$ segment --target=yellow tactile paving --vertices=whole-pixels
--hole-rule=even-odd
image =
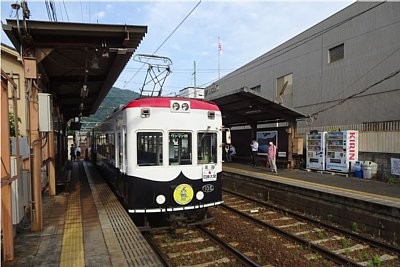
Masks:
[[[82,222],[81,212],[80,193],[80,186],[79,182],[78,182],[74,191],[69,195],[68,200],[66,219],[64,227],[64,231],[62,245],[62,249],[60,263],[59,267],[68,267],[72,266],[76,267],[85,266],[84,257],[83,231]]]
[[[100,223],[111,262],[112,266],[125,267],[123,266],[142,267],[154,267],[163,266],[158,258],[135,225],[116,197],[106,183],[94,183],[95,176],[91,177],[93,172],[89,166],[90,163],[85,162],[84,165],[87,177],[98,214]]]

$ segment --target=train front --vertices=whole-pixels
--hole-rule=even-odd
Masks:
[[[222,123],[221,112],[215,104],[200,100],[180,98],[147,98],[131,102],[126,108],[126,123],[127,178],[128,210],[137,225],[154,227],[183,225],[193,223],[199,223],[207,219],[207,207],[222,204],[221,183],[220,175],[222,170]]]

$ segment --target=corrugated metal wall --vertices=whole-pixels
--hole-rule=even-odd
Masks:
[[[305,127],[297,129],[297,135],[304,137],[306,133],[312,130],[325,131],[346,130],[359,130],[359,151],[362,152],[390,153],[400,153],[400,121],[388,121],[384,122],[372,122],[360,124],[344,125],[327,126],[319,127]]]

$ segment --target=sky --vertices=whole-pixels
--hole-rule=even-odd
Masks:
[[[45,3],[54,2],[57,21],[64,22],[140,25],[148,27],[148,32],[134,54],[153,54],[169,58],[172,62],[170,75],[166,79],[163,89],[163,95],[175,95],[183,88],[192,86],[205,87],[231,72],[341,10],[354,2],[349,0],[333,1],[232,1],[140,1],[60,0],[56,1],[46,0],[27,0],[32,20],[50,21]],[[139,92],[143,84],[148,66],[131,59],[115,83],[115,87],[132,90]],[[1,0],[1,19],[4,24],[6,19],[16,19],[16,13],[11,9],[11,4],[17,2]],[[2,30],[1,42],[13,46]],[[194,75],[194,62],[196,62],[196,75]],[[218,50],[218,40],[221,47],[221,54]]]

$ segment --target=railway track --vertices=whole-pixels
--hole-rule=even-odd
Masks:
[[[144,235],[165,265],[166,266],[187,266],[196,267],[219,266],[259,266],[258,264],[226,242],[203,227],[199,226],[191,229],[166,230],[144,233]]]
[[[400,252],[399,248],[386,244],[350,231],[344,230],[302,215],[286,210],[278,208],[267,203],[263,202],[225,190],[224,195],[224,207],[230,211],[256,223],[261,226],[272,230],[295,242],[302,247],[308,247],[317,254],[309,255],[310,259],[317,257],[324,257],[334,262],[339,265],[350,266],[400,266],[400,262],[399,258]]]

